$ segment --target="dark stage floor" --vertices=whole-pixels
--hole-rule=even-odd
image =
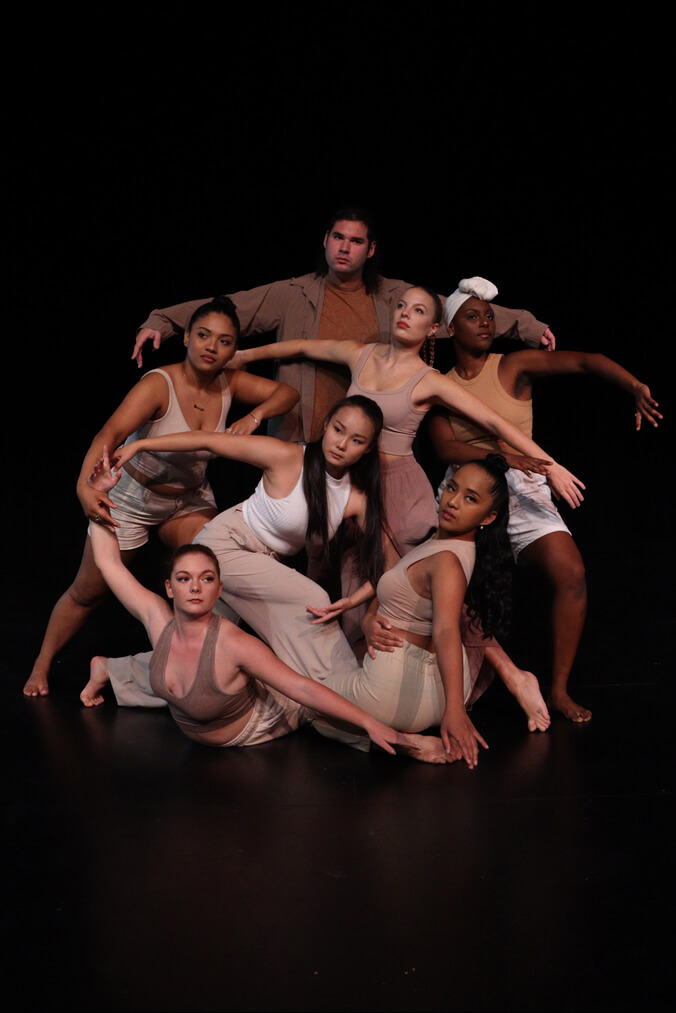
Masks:
[[[5,672],[2,684],[8,776],[4,914],[10,1010],[658,1010],[670,1008],[669,888],[671,868],[673,695],[670,683],[672,627],[664,599],[644,594],[656,585],[651,553],[628,550],[621,558],[585,548],[592,589],[590,615],[577,670],[578,697],[595,710],[592,724],[581,728],[556,719],[547,735],[528,735],[524,718],[500,687],[494,687],[473,713],[491,747],[473,773],[460,764],[436,769],[401,758],[359,754],[307,731],[272,744],[241,751],[211,751],[184,740],[166,713],[117,710],[112,699],[95,712],[81,709],[76,696],[92,652],[142,648],[145,641],[115,604],[101,611],[78,641],[63,653],[50,698],[29,702],[20,693],[45,616],[38,609],[31,620],[21,608],[4,614]],[[543,667],[542,618],[535,612],[516,628],[522,662]],[[531,599],[537,588],[521,580],[521,594]]]

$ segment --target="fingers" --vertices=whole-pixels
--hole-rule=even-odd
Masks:
[[[475,739],[484,747],[482,748],[488,749],[489,747],[486,741],[479,732],[475,728],[474,733]],[[478,750],[477,753],[478,756]]]
[[[143,363],[142,350],[143,342],[137,339],[131,356],[132,360],[136,360],[137,366],[138,368],[142,368]]]

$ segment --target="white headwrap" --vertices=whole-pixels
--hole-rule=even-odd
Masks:
[[[450,325],[457,311],[469,298],[474,297],[489,302],[493,300],[498,293],[497,287],[489,281],[478,276],[460,280],[457,290],[446,299],[444,310],[444,318],[446,325]]]

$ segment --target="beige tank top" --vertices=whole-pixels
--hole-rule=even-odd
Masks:
[[[523,401],[515,399],[504,390],[498,376],[499,363],[503,356],[490,352],[483,367],[477,376],[468,380],[459,376],[454,367],[448,375],[455,381],[507,420],[511,422],[527,436],[532,439],[532,400]],[[448,417],[451,424],[457,441],[493,451],[500,452],[500,447],[495,437],[464,416],[449,412]]]
[[[412,550],[391,569],[385,572],[378,583],[377,594],[379,605],[378,612],[399,629],[425,636],[432,636],[432,601],[417,594],[408,580],[408,568],[422,559],[441,551],[449,551],[456,555],[461,565],[468,585],[472,575],[475,559],[475,542],[455,538],[451,539],[441,539],[431,538]]]

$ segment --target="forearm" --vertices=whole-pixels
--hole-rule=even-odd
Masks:
[[[284,415],[294,407],[299,399],[299,394],[296,389],[285,383],[278,383],[275,392],[251,409],[251,413],[258,425],[265,420]]]
[[[257,361],[263,361],[304,357],[307,352],[308,341],[304,339],[295,339],[287,341],[277,342],[245,349],[238,349],[238,364],[247,365]]]
[[[344,611],[347,611],[371,601],[374,597],[375,593],[375,589],[370,581],[366,581],[354,592],[346,599],[347,605]]]
[[[111,527],[100,524],[90,524],[89,533],[95,563],[113,594],[132,612],[125,590],[133,576],[122,561],[118,540]]]
[[[637,389],[643,386],[639,380],[618,363],[602,354],[596,353],[589,353],[582,356],[580,364],[581,371],[595,375],[626,390],[633,396],[636,394]]]
[[[320,712],[331,720],[339,723],[357,727],[369,734],[374,721],[371,717],[360,708],[326,686],[308,679],[303,678],[304,685],[301,692],[295,694],[295,698],[303,705],[309,708]]]
[[[449,439],[435,445],[436,453],[443,464],[452,464],[457,466],[474,461],[485,459],[489,454],[495,452],[485,448],[479,447],[456,440]]]
[[[139,439],[118,448],[119,452],[116,456],[121,464],[126,463],[139,453],[146,452],[189,452],[208,451],[219,456],[230,456],[226,453],[228,441],[241,438],[228,436],[228,434],[194,430]]]
[[[518,427],[493,411],[489,409],[489,413],[481,423],[488,431],[522,454],[533,458],[553,461],[553,458],[549,455],[529,437],[524,434]]]
[[[450,715],[465,714],[463,683],[464,670],[462,645],[459,624],[457,628],[446,627],[443,631],[433,633],[433,640],[437,657],[437,661],[444,689],[446,701],[446,713]]]

